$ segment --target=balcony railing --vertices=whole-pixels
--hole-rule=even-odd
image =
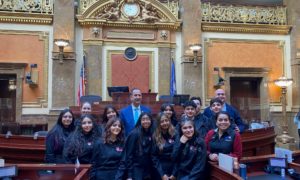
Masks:
[[[201,7],[202,9],[202,21],[209,22],[225,22],[234,23],[257,24],[267,24],[282,25],[286,25],[287,23],[286,7],[279,6],[277,7],[267,7],[255,6],[257,7],[251,6],[233,6],[215,5],[208,3],[202,3]]]
[[[53,14],[53,1],[55,0],[0,0],[0,12],[22,12],[40,14]]]

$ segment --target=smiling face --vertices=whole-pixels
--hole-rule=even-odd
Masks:
[[[184,108],[184,114],[188,116],[187,117],[191,119],[192,117],[193,119],[196,114],[196,109],[192,106],[188,106]]]
[[[111,134],[116,137],[117,136],[118,136],[122,129],[120,121],[117,121],[115,122],[111,125],[110,130]]]
[[[222,104],[218,102],[213,102],[215,103],[211,104],[210,109],[215,113],[216,113],[220,112],[222,108]]]
[[[194,133],[194,127],[191,121],[188,121],[184,123],[181,127],[181,128],[183,135],[190,139],[191,138],[193,137]]]
[[[142,94],[140,90],[138,89],[134,89],[132,92],[131,97],[130,95],[131,102],[132,102],[135,107],[136,105],[136,107],[140,105],[142,100]]]
[[[229,128],[231,124],[230,125],[230,120],[227,114],[222,114],[222,113],[218,115],[217,119],[216,124],[219,130],[224,132],[225,131]]]
[[[151,125],[151,120],[149,116],[147,115],[143,115],[141,118],[141,126],[145,129],[149,129]]]
[[[86,102],[86,103],[83,104],[81,110],[81,114],[91,114],[92,109],[91,108],[91,104],[90,104]]]
[[[169,117],[168,119],[167,115],[162,115],[160,119],[160,128],[163,130],[167,131],[169,128],[171,123]]]
[[[71,113],[70,112],[66,112],[62,117],[62,122],[63,126],[67,128],[68,127],[71,125],[73,118]]]
[[[171,118],[173,114],[173,112],[170,106],[166,106],[165,110],[162,112],[167,115],[168,118]]]
[[[219,89],[215,91],[215,97],[220,99],[223,103],[226,101],[225,91],[223,89]]]
[[[107,119],[110,120],[112,118],[116,117],[117,114],[116,113],[114,110],[115,109],[109,108],[107,111]]]
[[[93,123],[91,119],[87,117],[86,117],[82,120],[81,125],[82,128],[84,133],[86,134],[90,132],[91,132],[91,131],[93,128]]]

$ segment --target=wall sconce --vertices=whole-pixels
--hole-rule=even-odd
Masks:
[[[282,134],[276,138],[278,142],[280,142],[283,144],[293,144],[294,142],[294,138],[290,136],[289,137],[288,130],[287,120],[286,111],[286,99],[287,87],[291,85],[293,82],[293,80],[288,78],[284,76],[282,76],[277,79],[278,80],[274,80],[275,85],[280,86],[282,95],[281,93],[282,109],[282,120],[281,124],[282,128]]]
[[[8,87],[9,91],[13,91],[16,90],[16,79],[12,78],[14,79],[9,79],[9,83]]]
[[[63,50],[65,49],[63,48],[69,45],[69,40],[61,39],[55,39],[54,42],[59,48],[59,62],[62,63],[63,63],[64,54]]]
[[[193,58],[194,66],[198,66],[197,65],[198,56],[197,58],[198,51],[202,48],[201,44],[193,44],[189,45],[189,47],[193,52],[194,57]]]

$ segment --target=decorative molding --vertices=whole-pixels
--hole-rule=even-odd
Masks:
[[[51,24],[53,20],[53,0],[3,0],[5,1],[0,1],[0,22],[13,23],[37,24]]]
[[[109,39],[130,39],[147,40],[153,40],[155,39],[155,35],[154,32],[133,32],[127,31],[129,32],[123,31],[109,31],[106,33],[106,37]]]
[[[120,27],[131,28],[166,29],[170,29],[177,30],[180,26],[180,22],[177,16],[173,14],[175,8],[170,8],[157,0],[151,0],[153,1],[145,0],[139,0],[135,1],[140,11],[137,16],[126,16],[122,9],[125,2],[124,0],[84,0],[80,2],[80,13],[77,15],[78,21],[82,26],[89,26],[93,25],[95,26],[99,26]],[[173,4],[178,4],[178,1],[174,2],[169,2],[170,6],[178,7]]]
[[[215,32],[221,32],[240,33],[250,33],[269,34],[274,34],[285,35],[289,34],[290,30],[291,30],[291,26],[285,25],[272,25],[264,24],[266,25],[260,24],[246,24],[228,23],[208,22],[203,22],[201,27],[202,31]]]
[[[253,6],[236,6],[238,5],[232,6],[233,5],[228,6],[222,5],[215,5],[208,3],[201,3],[202,15],[202,21],[207,22],[215,22],[238,23],[260,24],[287,25],[287,8],[282,6],[273,7]]]

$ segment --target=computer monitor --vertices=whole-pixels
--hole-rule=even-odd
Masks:
[[[173,96],[173,103],[176,105],[182,105],[187,101],[189,100],[190,96],[189,94],[177,94]]]
[[[108,93],[110,97],[112,97],[112,93],[117,92],[129,92],[129,87],[127,86],[114,86],[110,87],[107,87]]]

